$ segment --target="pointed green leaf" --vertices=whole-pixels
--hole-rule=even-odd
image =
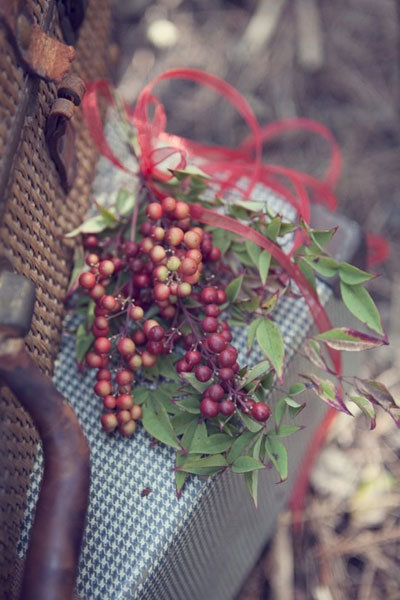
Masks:
[[[190,448],[197,425],[197,421],[191,421],[186,428],[181,440],[181,444],[183,448],[188,451]],[[179,495],[187,478],[188,474],[184,472],[175,470],[175,478],[177,495]],[[178,467],[182,465],[186,461],[187,457],[180,452],[176,452],[176,466]]]
[[[256,470],[265,468],[263,464],[258,460],[250,456],[239,456],[234,462],[232,466],[232,471],[235,473],[243,473],[250,472]]]
[[[224,452],[230,448],[234,440],[228,435],[221,433],[216,433],[208,437],[203,441],[193,441],[190,452],[194,454],[200,453],[201,454],[216,454]]]
[[[93,343],[94,339],[93,333],[87,332],[85,324],[81,323],[78,328],[76,334],[75,347],[76,355],[76,359],[78,362],[82,362],[86,354]]]
[[[206,468],[222,467],[226,467],[227,465],[226,459],[221,454],[217,454],[204,458],[198,458],[194,456],[190,456],[183,466],[179,467],[180,470],[190,473],[195,474],[203,475]]]
[[[328,257],[318,257],[312,258],[302,258],[306,263],[318,273],[323,276],[329,278],[335,276],[337,272],[339,267],[339,263],[335,259]]]
[[[181,375],[194,389],[200,393],[203,393],[208,386],[209,388],[210,383],[208,382],[201,382],[197,380],[194,373],[181,373]]]
[[[117,221],[115,216],[111,210],[96,202],[95,203],[100,214],[104,220],[107,224],[107,227],[112,227],[116,224],[116,220]]]
[[[281,224],[281,219],[278,215],[276,217],[272,219],[268,225],[266,227],[266,234],[269,239],[273,241],[277,241],[276,240],[279,235]]]
[[[119,189],[116,199],[116,210],[120,215],[125,216],[129,214],[133,209],[136,203],[136,198],[134,194],[130,191],[126,189]]]
[[[142,424],[146,431],[153,437],[165,444],[179,450],[180,448],[178,441],[169,419],[167,412],[160,402],[156,403],[152,400],[147,402],[143,407],[143,413]]]
[[[282,380],[284,364],[284,344],[281,332],[278,326],[272,321],[267,318],[261,320],[261,322],[257,328],[256,333],[257,340],[260,347],[263,351],[277,374],[278,379]]]
[[[286,411],[287,405],[285,401],[285,397],[283,397],[279,399],[274,408],[274,418],[276,429],[277,431],[284,417]]]
[[[281,424],[277,432],[269,434],[271,438],[273,437],[282,438],[287,437],[297,432],[301,429],[301,427],[296,425],[285,425]]]
[[[231,448],[227,456],[227,460],[229,463],[233,463],[250,445],[253,440],[256,437],[257,433],[248,431],[242,433],[239,437],[237,437],[233,443]]]
[[[301,383],[294,383],[296,384],[292,384],[289,389],[289,394],[290,396],[294,396],[303,393],[306,389],[306,388],[305,384]]]
[[[255,470],[243,474],[245,482],[249,492],[253,499],[255,506],[257,507],[258,480],[259,470]],[[255,443],[251,449],[250,454],[254,459],[259,459],[260,454],[260,450],[262,439],[262,435],[259,436]]]
[[[349,285],[341,281],[340,286],[342,299],[349,311],[357,317],[360,321],[364,323],[373,330],[383,335],[384,333],[381,322],[381,318],[373,300],[367,290],[359,285]]]
[[[261,248],[256,244],[255,243],[248,240],[245,241],[245,246],[248,254],[254,265],[257,266],[258,264],[258,260],[261,252]]]
[[[65,237],[70,238],[74,237],[81,233],[99,233],[103,231],[108,227],[107,223],[101,215],[97,215],[90,218],[85,221],[79,226],[70,232],[65,235]]]
[[[353,329],[343,327],[329,330],[315,336],[318,339],[323,341],[330,347],[340,351],[363,351],[369,349],[378,347],[388,343],[385,340],[379,339]]]
[[[230,282],[228,286],[227,286],[225,290],[227,298],[231,303],[235,301],[239,295],[241,288],[243,280],[243,275],[241,275]]]
[[[364,271],[346,262],[341,262],[339,268],[339,274],[340,278],[345,284],[352,285],[357,285],[365,282],[371,279],[375,276]]]
[[[263,250],[260,254],[258,258],[258,268],[262,284],[265,285],[267,280],[269,270],[271,261],[271,256],[269,252],[265,250]]]
[[[248,430],[253,433],[258,432],[263,428],[263,425],[253,419],[249,416],[240,411],[239,413],[239,417]]]
[[[149,399],[150,395],[149,389],[142,386],[135,386],[134,388],[133,395],[135,404],[139,404],[140,405],[145,403]]]
[[[249,351],[251,349],[254,342],[255,337],[257,328],[263,319],[261,317],[252,321],[249,326],[248,329],[247,333],[248,337],[248,347]]]
[[[197,426],[198,418],[197,416],[187,412],[181,411],[179,413],[174,415],[171,419],[171,423],[176,434],[180,435],[185,432],[188,426],[194,424]]]
[[[274,438],[267,437],[265,440],[265,449],[269,458],[275,467],[278,472],[280,476],[282,481],[287,479],[288,471],[288,463],[287,450],[283,443],[278,440]]]
[[[304,258],[300,258],[298,261],[298,266],[301,272],[304,276],[313,289],[317,288],[316,287],[316,281],[314,273],[312,269],[308,263]]]
[[[270,369],[270,362],[265,360],[258,363],[251,368],[247,373],[244,383],[245,384],[252,382],[252,381],[261,377],[269,373]]]
[[[376,415],[375,408],[371,401],[364,397],[352,395],[350,400],[359,407],[363,414],[365,414],[371,421],[371,429],[375,428],[376,422]]]

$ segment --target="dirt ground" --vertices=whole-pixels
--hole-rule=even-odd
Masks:
[[[301,116],[319,120],[331,129],[341,146],[344,165],[337,191],[340,211],[359,222],[365,229],[385,236],[390,244],[390,258],[378,269],[382,276],[372,281],[370,289],[379,305],[392,345],[366,357],[364,372],[376,376],[400,397],[400,341],[397,312],[400,301],[400,208],[399,194],[400,172],[399,66],[400,58],[400,4],[395,0],[150,0],[122,1],[115,11],[115,35],[122,52],[117,80],[122,94],[132,102],[147,81],[166,69],[186,66],[206,69],[228,80],[246,96],[262,125],[281,118]],[[236,600],[400,600],[400,494],[399,477],[400,435],[390,421],[384,418],[371,435],[359,418],[352,421],[339,417],[313,472],[302,534],[293,534],[289,514],[283,514],[275,536],[248,578]],[[168,130],[197,140],[227,145],[236,144],[248,133],[239,117],[209,91],[184,83],[160,85],[161,97],[168,111]],[[307,136],[292,136],[265,148],[265,160],[320,173],[328,156],[321,143]]]

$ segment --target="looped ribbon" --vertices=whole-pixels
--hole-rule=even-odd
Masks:
[[[331,210],[336,209],[336,200],[332,190],[339,176],[341,167],[341,157],[339,148],[331,133],[321,124],[311,120],[294,118],[275,122],[261,128],[249,104],[235,88],[215,75],[194,69],[175,69],[162,73],[147,85],[140,94],[134,108],[124,105],[126,117],[135,127],[140,151],[139,161],[140,171],[160,198],[164,195],[157,186],[157,180],[166,181],[172,177],[171,171],[162,168],[164,163],[173,161],[174,169],[184,169],[189,159],[201,162],[201,168],[223,192],[229,189],[237,192],[246,200],[250,198],[256,184],[261,182],[279,194],[296,209],[298,216],[308,223],[310,219],[309,189],[314,201],[322,202]],[[205,145],[166,132],[166,117],[164,107],[152,91],[157,83],[171,79],[188,79],[211,88],[226,99],[237,110],[249,127],[251,134],[237,149]],[[285,254],[279,246],[250,227],[234,219],[198,205],[191,205],[191,216],[203,224],[213,225],[235,233],[268,251],[278,262],[297,285],[307,304],[319,331],[333,328],[329,318],[317,295],[292,259],[293,253],[303,241],[300,231],[296,232],[293,246],[289,254]],[[308,174],[277,165],[262,164],[262,146],[283,134],[295,130],[300,130],[317,134],[328,142],[331,153],[330,162],[324,176],[319,179]],[[104,79],[89,84],[82,105],[89,131],[98,150],[118,168],[137,176],[138,175],[119,160],[110,147],[105,136],[99,105],[99,96],[103,97],[109,105],[115,105],[110,83]],[[341,374],[341,359],[339,351],[328,348],[336,374]],[[242,177],[248,182],[245,190],[237,184]]]

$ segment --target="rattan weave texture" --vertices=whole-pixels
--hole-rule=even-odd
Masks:
[[[63,192],[56,169],[49,156],[45,140],[45,123],[56,96],[56,86],[27,75],[19,65],[13,49],[4,36],[0,36],[0,254],[7,257],[16,271],[25,275],[36,284],[37,298],[31,331],[27,339],[27,347],[41,369],[50,374],[59,345],[62,320],[64,313],[63,301],[69,280],[72,255],[72,243],[63,239],[63,234],[75,227],[81,220],[87,208],[97,154],[86,129],[79,108],[74,118],[78,172],[73,188],[67,196]],[[11,589],[16,560],[15,548],[19,536],[28,483],[36,448],[37,434],[30,420],[10,394],[3,389],[0,400],[0,598],[12,599]],[[105,76],[107,72],[107,52],[110,18],[110,0],[90,0],[77,45],[73,71],[86,81]],[[25,0],[24,11],[51,35],[61,39],[55,0]]]

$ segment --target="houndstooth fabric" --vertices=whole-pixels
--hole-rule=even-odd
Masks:
[[[275,486],[276,473],[264,471],[260,476],[259,509],[255,510],[240,477],[227,473],[222,476],[207,480],[193,476],[188,479],[180,500],[176,498],[173,472],[174,452],[160,444],[153,444],[141,427],[132,439],[106,435],[100,428],[101,401],[93,395],[94,371],[78,374],[75,367],[74,336],[75,321],[67,318],[60,353],[55,364],[54,381],[59,391],[70,401],[87,436],[91,450],[91,476],[90,499],[76,591],[84,600],[127,600],[202,599],[229,600],[273,528],[277,515],[287,500],[295,474],[309,438],[324,411],[320,403],[311,404],[303,415],[308,429],[288,439],[289,459],[289,482]],[[286,365],[312,326],[312,319],[304,299],[283,297],[273,315],[282,331],[286,347]],[[118,187],[135,185],[125,174],[114,169],[102,157],[94,184],[94,196],[105,204]],[[19,545],[20,558],[25,554],[42,472],[42,454],[39,450],[32,475],[24,524]],[[256,185],[251,199],[264,200],[271,209],[291,219],[294,210],[263,185]],[[239,351],[239,364],[253,364],[265,357],[260,350],[254,350],[249,358],[246,351],[247,339],[246,329],[235,327],[234,342]],[[333,302],[330,288],[319,282],[319,290],[323,303]],[[301,365],[296,358],[287,371],[285,385],[289,384]],[[141,492],[146,488],[150,489],[149,495],[142,497]]]

